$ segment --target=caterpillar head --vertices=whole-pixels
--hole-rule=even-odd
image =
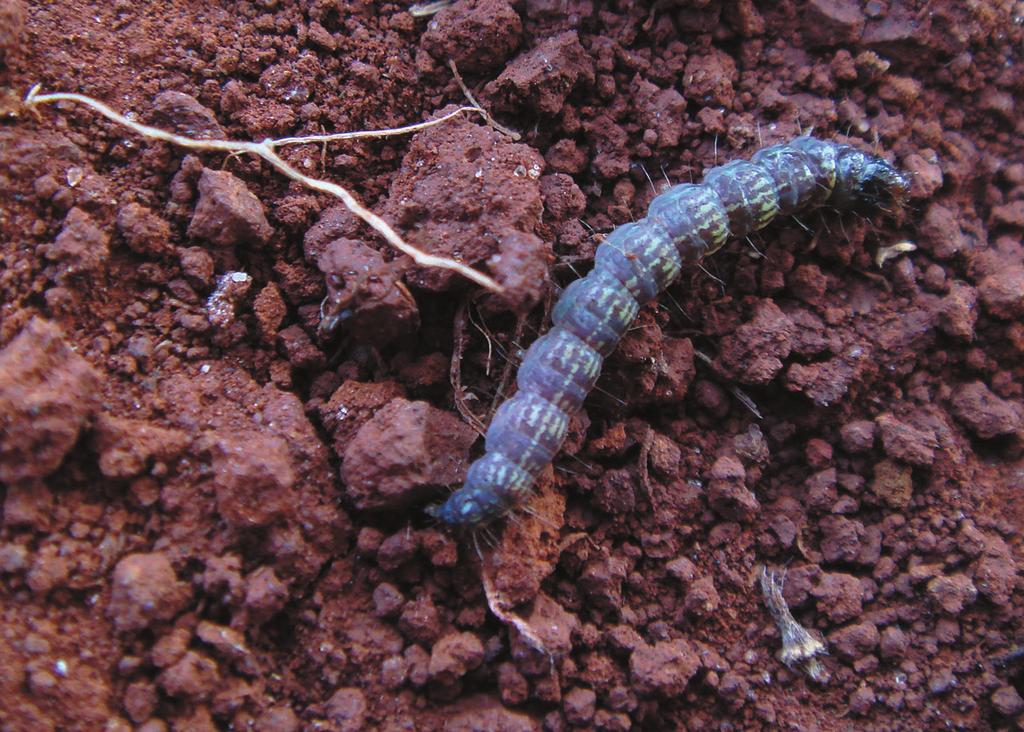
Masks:
[[[839,149],[836,162],[837,166],[836,183],[830,200],[840,208],[869,210],[880,210],[891,213],[899,209],[905,201],[910,188],[910,177],[885,160],[863,152],[855,148],[843,145]]]

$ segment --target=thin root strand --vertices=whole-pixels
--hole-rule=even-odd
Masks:
[[[477,553],[481,560],[481,573],[487,604],[493,614],[503,623],[515,628],[531,647],[549,657],[553,663],[554,657],[546,647],[540,636],[526,620],[509,609],[508,600],[501,595],[495,586],[487,570],[486,561],[474,536]]]
[[[503,292],[502,286],[490,277],[455,260],[427,253],[406,242],[389,224],[364,206],[345,188],[335,183],[307,176],[292,167],[275,152],[276,147],[313,142],[326,142],[363,137],[385,137],[415,132],[443,122],[459,114],[472,111],[487,116],[485,111],[477,107],[462,107],[446,115],[430,121],[393,129],[286,138],[280,140],[266,139],[260,142],[225,140],[198,140],[133,121],[98,100],[76,93],[39,94],[40,85],[35,85],[22,102],[25,109],[33,109],[39,105],[67,101],[85,105],[107,118],[146,138],[166,142],[186,149],[224,152],[229,154],[250,153],[260,157],[285,176],[309,188],[326,193],[339,199],[353,213],[375,230],[392,246],[412,258],[417,265],[454,271],[488,290],[499,294]]]

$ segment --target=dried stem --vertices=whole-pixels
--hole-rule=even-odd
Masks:
[[[653,447],[656,434],[654,430],[648,426],[642,436],[640,444],[641,448],[638,458],[638,470],[641,484],[645,490],[648,501],[651,503],[652,509],[656,509],[653,486],[650,476],[649,460],[651,451]]]
[[[554,657],[546,647],[538,632],[522,617],[511,611],[509,601],[501,595],[495,586],[487,570],[487,562],[482,553],[474,535],[474,541],[477,553],[481,561],[481,572],[484,590],[488,606],[494,615],[503,623],[515,628],[531,647],[547,656],[554,663]]]
[[[484,116],[489,125],[498,131],[508,136],[515,141],[521,140],[521,135],[513,130],[498,123],[489,112],[487,112],[477,100],[463,79],[453,59],[449,59],[448,65],[457,83],[473,109],[479,110]]]
[[[341,200],[349,210],[373,228],[395,248],[411,257],[420,266],[452,270],[493,292],[500,293],[504,290],[495,280],[455,260],[426,253],[406,242],[388,223],[366,208],[346,189],[338,184],[304,175],[279,157],[273,148],[294,144],[324,142],[362,137],[384,137],[411,133],[443,122],[459,114],[471,111],[488,117],[483,110],[475,107],[462,107],[437,119],[404,127],[384,130],[284,138],[280,140],[267,139],[260,142],[223,140],[197,140],[133,121],[93,98],[75,93],[38,94],[39,85],[31,89],[24,101],[25,108],[33,108],[38,105],[64,101],[69,101],[86,105],[109,119],[147,138],[163,141],[187,149],[224,152],[232,154],[247,153],[257,155],[290,179],[297,181],[309,188],[327,193]]]
[[[486,432],[484,425],[469,407],[467,403],[466,390],[461,381],[461,366],[468,339],[466,331],[468,299],[463,299],[457,309],[454,321],[454,344],[449,373],[455,406],[466,421],[482,436]]]
[[[434,119],[401,127],[376,130],[369,130],[275,139],[268,142],[271,147],[280,147],[297,144],[328,142],[367,138],[382,138],[412,134],[444,122],[465,113],[477,113],[487,119],[487,111],[477,106],[462,106],[446,114]]]
[[[527,316],[523,314],[517,317],[516,323],[506,355],[505,363],[489,411],[489,418],[493,416],[498,406],[498,400],[504,398],[506,390],[511,382],[517,359],[513,357],[513,349],[517,349],[522,342],[527,322]]]
[[[779,629],[782,641],[782,647],[778,654],[779,660],[789,668],[800,667],[813,681],[823,684],[828,682],[829,675],[816,656],[828,654],[823,643],[814,637],[795,620],[782,594],[783,579],[779,578],[774,570],[769,570],[766,565],[761,572],[760,583],[765,602]]]
[[[452,0],[437,0],[433,2],[426,2],[414,4],[408,8],[408,12],[414,17],[428,17],[435,14],[446,7],[450,5]]]

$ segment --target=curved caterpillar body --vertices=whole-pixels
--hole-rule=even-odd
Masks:
[[[613,351],[642,306],[667,287],[680,273],[684,263],[697,261],[720,248],[731,238],[744,236],[769,224],[774,218],[827,203],[840,208],[877,207],[903,201],[910,179],[886,161],[846,145],[801,136],[786,144],[763,148],[748,161],[734,161],[707,171],[703,183],[676,185],[652,200],[646,218],[616,228],[597,249],[592,272],[565,288],[552,312],[552,329],[530,346],[517,373],[518,392],[498,408],[485,435],[485,454],[470,466],[464,485],[442,504],[428,507],[427,512],[451,528],[477,528],[495,519],[526,498],[535,479],[561,448],[572,415],[576,412],[599,377],[603,359]]]

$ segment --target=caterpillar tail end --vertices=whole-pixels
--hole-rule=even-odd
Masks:
[[[505,507],[496,494],[475,490],[461,490],[454,492],[444,503],[428,505],[424,510],[427,514],[451,529],[463,529],[472,530],[483,527],[504,511]]]

